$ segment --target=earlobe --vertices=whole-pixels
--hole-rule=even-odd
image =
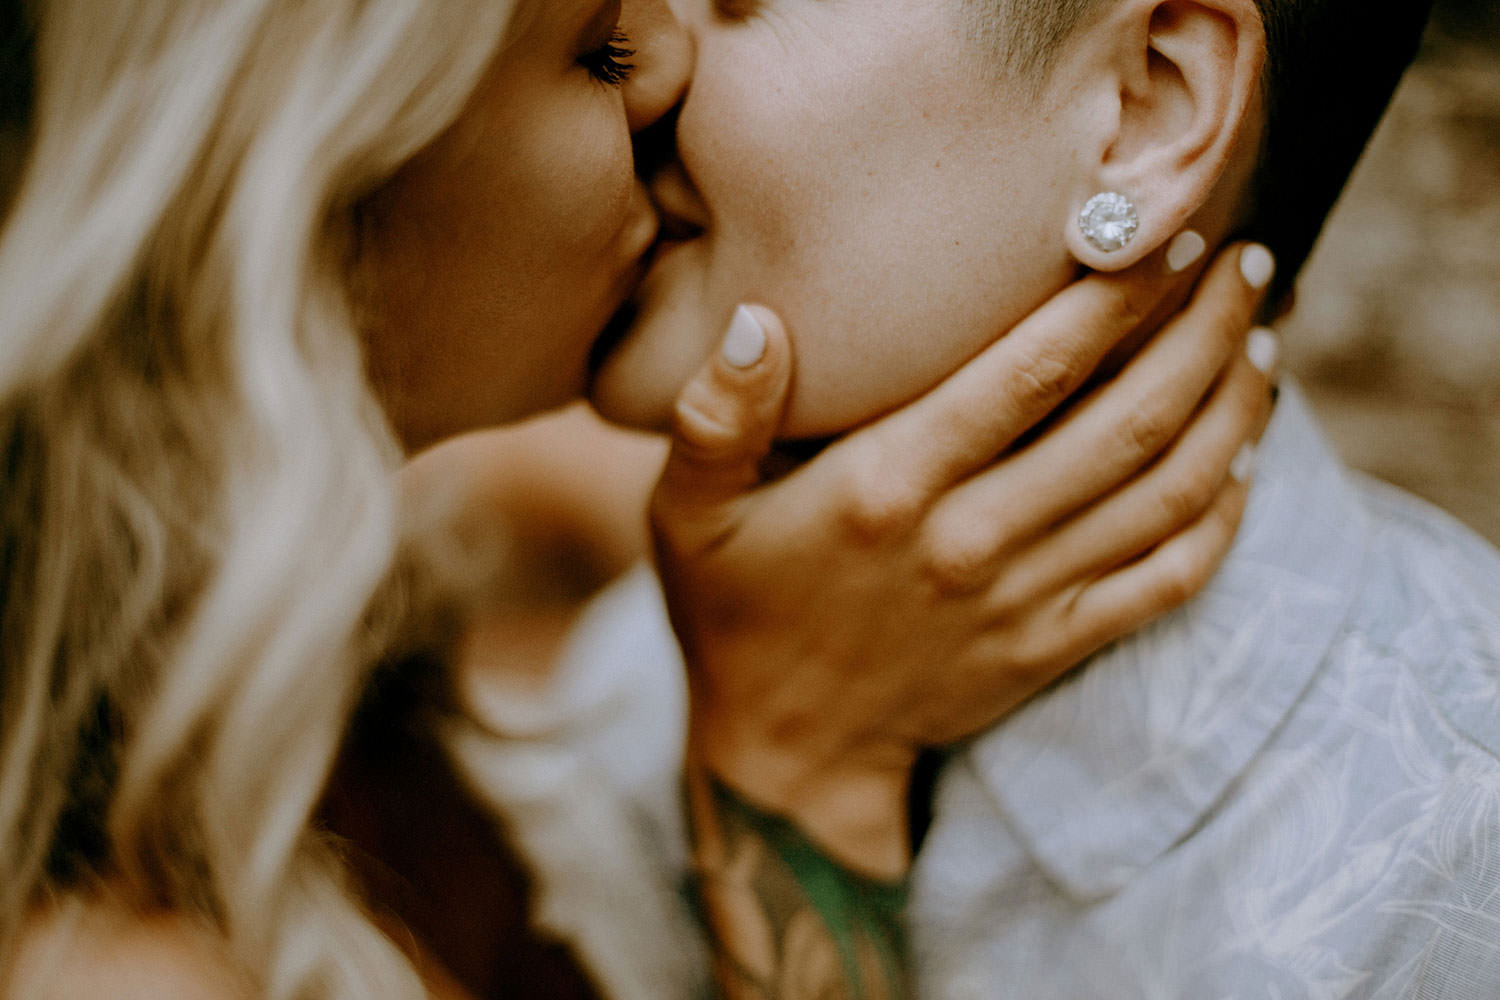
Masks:
[[[1211,201],[1235,156],[1253,156],[1255,151],[1239,148],[1242,128],[1253,113],[1265,48],[1264,30],[1254,0],[1125,0],[1089,28],[1085,48],[1096,90],[1091,98],[1108,104],[1108,113],[1095,115],[1091,150],[1075,194],[1075,215],[1068,220],[1067,245],[1074,258],[1096,270],[1121,270],[1155,250],[1192,219],[1195,227],[1216,236],[1229,228],[1232,220],[1195,218]],[[1100,192],[1115,192],[1132,202],[1138,221],[1133,236],[1123,241],[1110,238],[1120,230],[1105,224],[1105,239],[1090,221],[1099,214],[1085,209]]]

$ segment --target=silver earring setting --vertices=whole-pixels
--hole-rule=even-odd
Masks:
[[[1104,192],[1090,198],[1081,211],[1078,222],[1083,235],[1092,246],[1105,253],[1110,253],[1120,250],[1131,242],[1139,227],[1139,221],[1136,206],[1125,196],[1116,192]]]

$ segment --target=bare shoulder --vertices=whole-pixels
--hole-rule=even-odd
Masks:
[[[255,995],[250,980],[232,963],[220,938],[181,916],[132,914],[113,906],[75,901],[34,915],[24,933],[9,983],[0,992],[0,1000],[166,1000],[249,1000]]]

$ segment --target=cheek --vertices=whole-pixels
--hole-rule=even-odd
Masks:
[[[524,159],[514,165],[513,183],[504,194],[510,227],[503,237],[514,249],[515,259],[532,262],[531,279],[595,274],[602,278],[600,264],[617,250],[617,239],[631,212],[634,181],[632,153],[623,120],[596,114],[585,117],[556,118],[573,126],[545,128],[513,146]]]
[[[706,203],[714,230],[731,243],[779,257],[803,234],[818,229],[829,202],[829,192],[846,183],[851,158],[837,135],[858,126],[849,120],[855,112],[801,61],[747,29],[738,29],[727,38],[705,43],[700,51],[699,68],[678,122],[679,156]]]
[[[929,163],[913,163],[892,174],[880,199],[854,205],[833,219],[825,231],[807,238],[818,249],[778,270],[779,299],[789,324],[806,335],[798,344],[799,395],[793,398],[788,415],[810,435],[840,430],[895,407],[924,392],[1004,332],[1069,278],[1073,266],[1052,235],[1051,213],[1012,208],[988,195],[991,185],[971,186],[961,163],[936,169]],[[1041,191],[1033,204],[1045,203]]]
[[[373,348],[376,368],[400,383],[399,416],[411,425],[410,438],[424,439],[510,419],[567,400],[582,388],[587,350],[620,300],[621,241],[632,203],[633,170],[628,133],[618,109],[585,90],[582,102],[506,108],[518,114],[449,135],[392,183],[382,200],[384,225],[374,253],[384,309],[383,334]]]
[[[724,315],[736,300],[758,299],[781,311],[797,348],[798,376],[787,417],[787,433],[804,437],[844,430],[917,395],[962,363],[1068,278],[1072,268],[1054,232],[1057,198],[1051,181],[1029,157],[1039,144],[990,119],[978,123],[937,103],[923,107],[895,90],[884,75],[804,90],[817,100],[790,99],[793,82],[738,94],[707,86],[704,104],[682,120],[684,153],[713,213],[705,291]]]
[[[917,395],[973,355],[1068,279],[1073,269],[1060,239],[1059,191],[1051,172],[1036,168],[1057,153],[1047,131],[1023,103],[943,60],[913,58],[912,52],[951,52],[953,41],[893,34],[853,39],[847,51],[822,53],[821,60],[785,50],[776,34],[761,26],[708,35],[700,51],[699,71],[679,122],[681,157],[710,211],[699,289],[714,321],[724,319],[737,301],[760,300],[781,312],[795,344],[798,371],[785,429],[794,438],[842,431]]]

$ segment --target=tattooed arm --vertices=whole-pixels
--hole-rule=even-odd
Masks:
[[[889,880],[859,874],[831,858],[792,821],[760,809],[710,775],[702,765],[688,765],[689,808],[693,826],[698,902],[713,948],[720,995],[727,1000],[902,1000],[910,995],[902,915],[906,894],[905,877]]]

